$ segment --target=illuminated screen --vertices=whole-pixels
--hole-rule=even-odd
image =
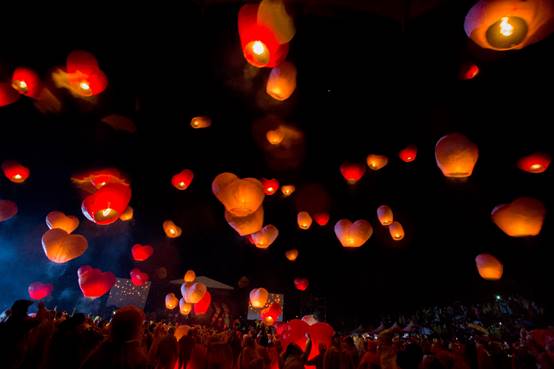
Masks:
[[[116,282],[110,291],[107,303],[107,306],[112,306],[121,307],[129,305],[133,305],[142,309],[144,309],[145,304],[148,296],[151,283],[150,281],[146,282],[143,286],[135,286],[130,279],[116,278]]]
[[[247,320],[260,320],[259,314],[262,309],[269,307],[272,303],[277,302],[281,307],[281,311],[285,310],[284,309],[284,294],[274,294],[270,293],[266,305],[262,308],[258,309],[253,307],[249,301]],[[283,313],[281,313],[278,318],[277,321],[281,322],[283,319]]]

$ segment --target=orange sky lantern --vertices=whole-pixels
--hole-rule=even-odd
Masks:
[[[343,247],[348,248],[357,248],[362,246],[371,236],[373,232],[373,229],[370,223],[362,219],[358,220],[353,223],[347,219],[340,219],[336,224],[334,228],[335,233],[337,237],[341,243]]]
[[[540,201],[536,199],[528,197],[521,197],[516,199],[509,204],[505,204],[499,205],[493,209],[491,216],[493,221],[503,232],[512,237],[518,237],[537,236],[541,231],[543,224],[546,211],[544,204]]]
[[[242,236],[246,236],[260,231],[263,226],[264,216],[264,210],[262,205],[255,212],[249,215],[242,217],[236,216],[232,214],[226,210],[224,214],[225,214],[225,219],[228,223],[238,234]]]
[[[165,298],[165,305],[167,309],[172,310],[176,308],[179,303],[179,298],[178,300],[174,293],[168,293]]]
[[[207,116],[196,116],[191,119],[191,123],[190,124],[192,128],[196,129],[207,128],[211,126],[211,118]]]
[[[247,178],[241,179],[231,173],[223,173],[215,177],[212,183],[212,192],[225,207],[227,211],[237,216],[243,217],[251,214],[258,210],[262,203],[265,196],[262,183],[258,180],[254,178]]]
[[[250,235],[256,247],[262,249],[266,249],[274,242],[277,237],[279,233],[278,229],[270,224],[265,226],[259,231],[251,235]]]
[[[79,220],[76,216],[66,215],[64,213],[57,211],[53,211],[47,214],[46,221],[47,226],[51,229],[57,228],[65,231],[69,234],[73,232],[79,225]]]
[[[285,136],[285,130],[284,130],[279,127],[275,128],[277,129],[267,131],[266,134],[266,138],[268,142],[272,145],[279,145],[284,140]]]
[[[281,65],[274,67],[271,71],[266,84],[266,91],[274,100],[283,101],[290,97],[296,88],[296,76],[297,72],[294,64],[284,61]]]
[[[249,295],[252,307],[257,308],[263,308],[268,300],[269,296],[269,295],[268,291],[264,288],[258,288],[251,290],[251,291]]]
[[[286,258],[290,261],[295,261],[297,258],[299,254],[298,250],[296,249],[290,249],[292,250],[287,250],[285,253]]]
[[[132,220],[134,216],[134,211],[132,207],[130,206],[128,206],[126,210],[122,213],[119,219],[126,222]]]
[[[185,283],[186,282],[191,283],[195,281],[196,279],[196,273],[192,270],[187,270],[185,274],[183,279]]]
[[[182,233],[182,229],[174,223],[174,222],[170,220],[167,220],[163,222],[162,226],[165,233],[168,238],[178,238]]]
[[[503,272],[503,264],[494,256],[490,254],[479,254],[475,260],[476,264],[479,274],[483,279],[488,280],[497,280],[501,279]]]
[[[393,212],[391,208],[387,205],[380,205],[377,210],[377,214],[379,221],[383,226],[387,226],[393,223]]]
[[[373,154],[369,154],[366,159],[367,166],[372,170],[376,171],[381,169],[387,165],[388,163],[388,159],[387,157],[383,155]]]
[[[402,240],[403,239],[405,234],[404,230],[402,226],[398,221],[394,221],[393,223],[389,225],[388,229],[391,236],[393,240],[398,241]]]
[[[42,237],[42,244],[43,250],[48,259],[53,262],[58,264],[65,263],[78,257],[84,254],[88,247],[88,241],[83,235],[68,234],[65,230],[54,228],[44,233]]]
[[[435,156],[437,165],[442,172],[444,176],[454,178],[463,178],[471,176],[479,155],[478,147],[466,137],[459,133],[453,133],[444,136],[438,140],[435,149]]]
[[[182,299],[179,299],[179,311],[181,315],[185,316],[189,315],[193,308],[193,304],[185,302],[184,298],[180,298]]]
[[[293,185],[285,185],[281,187],[281,191],[284,197],[287,197],[291,195],[295,190],[295,186]]]
[[[305,211],[302,211],[298,213],[297,218],[297,223],[300,229],[306,230],[310,228],[312,224],[312,218],[309,213]]]

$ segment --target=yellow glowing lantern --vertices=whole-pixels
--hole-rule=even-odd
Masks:
[[[297,218],[297,222],[300,229],[306,230],[310,228],[312,224],[312,219],[309,213],[305,211],[302,211],[298,213]]]
[[[196,275],[194,271],[192,270],[187,270],[187,271],[184,276],[184,282],[194,282],[196,278]]]
[[[264,214],[263,206],[260,206],[255,212],[249,215],[242,217],[236,216],[226,210],[225,213],[225,218],[228,223],[239,235],[244,236],[252,234],[260,231],[263,226]]]
[[[394,221],[388,228],[390,234],[393,239],[393,240],[398,241],[403,239],[405,234],[402,225],[398,221]]]
[[[347,219],[340,219],[336,224],[334,228],[335,233],[337,237],[341,243],[343,247],[348,248],[354,248],[361,247],[371,236],[373,232],[373,229],[370,223],[363,219],[355,221],[354,223]]]
[[[274,242],[277,237],[279,233],[278,229],[270,224],[265,226],[259,231],[251,235],[252,240],[257,248],[266,249]]]
[[[285,254],[286,258],[290,261],[295,261],[297,258],[299,254],[298,250],[296,249],[292,249],[285,252]]]
[[[498,280],[502,278],[503,272],[503,264],[494,256],[490,254],[480,254],[475,258],[477,268],[480,276],[484,279],[489,280]]]
[[[393,212],[391,208],[387,205],[382,205],[378,207],[377,211],[377,215],[380,222],[383,226],[388,226],[392,224],[394,219],[393,218]]]
[[[172,220],[167,220],[163,222],[163,229],[165,233],[168,238],[175,238],[179,237],[182,233],[182,229],[176,225],[175,224]]]
[[[266,84],[266,93],[276,100],[283,101],[290,97],[296,88],[296,73],[297,75],[296,67],[292,63],[285,62],[272,69]]]
[[[251,291],[249,295],[252,307],[257,308],[263,308],[267,302],[268,301],[269,295],[268,291],[264,288],[258,288],[251,290]]]
[[[65,230],[69,234],[73,232],[79,225],[79,221],[77,217],[73,216],[68,216],[61,212],[57,211],[53,211],[47,214],[46,223],[50,230],[55,228]]]
[[[295,186],[293,185],[285,185],[281,187],[281,191],[284,197],[287,197],[291,195],[295,190]]]
[[[276,128],[278,129],[267,131],[266,136],[267,141],[272,145],[278,145],[284,140],[285,136],[285,131],[281,129],[281,127]]]
[[[124,221],[128,221],[132,220],[134,215],[134,211],[132,207],[129,206],[121,215],[120,218],[120,220]]]
[[[165,305],[167,309],[172,310],[176,308],[179,303],[179,298],[178,300],[174,293],[168,293],[165,297]]]
[[[179,301],[179,307],[180,313],[181,315],[186,316],[192,311],[193,305],[190,303],[185,302],[184,298],[181,298]]]
[[[388,163],[388,158],[383,155],[371,154],[369,155],[368,155],[366,160],[368,167],[372,170],[376,171],[381,169],[387,165]]]
[[[181,286],[181,291],[184,298],[185,302],[193,304],[198,303],[204,296],[207,291],[207,287],[203,283],[197,282],[192,283],[183,283]]]
[[[211,118],[207,116],[196,116],[191,119],[191,124],[190,122],[191,127],[195,129],[206,128],[211,126]]]
[[[521,197],[508,204],[503,204],[494,208],[491,215],[494,223],[505,233],[509,236],[514,237],[537,236],[541,231],[546,210],[542,202],[533,198],[525,197]]]
[[[265,195],[263,190],[263,186],[260,181],[254,178],[250,178],[240,179],[235,175],[231,173],[222,173],[216,177],[212,183],[212,191],[221,203],[225,206],[226,210],[236,216],[244,217],[253,213],[258,210],[262,203]]]
[[[453,133],[445,136],[438,140],[435,149],[435,156],[437,164],[444,176],[454,178],[462,178],[469,177],[472,173],[475,165],[478,159],[478,147],[462,134],[457,133]]]

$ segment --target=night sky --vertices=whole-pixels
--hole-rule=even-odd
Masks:
[[[163,9],[149,5],[131,14],[105,9],[75,13],[79,21],[45,16],[21,32],[7,25],[0,50],[0,79],[8,80],[14,67],[21,65],[32,67],[45,77],[76,48],[94,53],[110,84],[94,105],[63,92],[63,112],[45,116],[26,98],[0,110],[0,159],[15,159],[30,167],[31,177],[20,186],[0,177],[0,198],[17,201],[20,214],[0,226],[0,309],[9,306],[14,299],[26,297],[26,286],[34,280],[50,281],[55,287],[50,304],[73,308],[80,296],[75,269],[86,263],[126,278],[131,268],[130,249],[135,242],[152,244],[155,256],[139,267],[152,274],[161,266],[168,268],[168,280],[180,278],[187,268],[235,287],[241,275],[250,278],[251,286],[285,294],[285,315],[294,316],[306,294],[327,298],[327,319],[337,322],[365,322],[386,311],[401,311],[459,300],[473,302],[496,293],[520,293],[549,305],[553,279],[551,269],[553,184],[552,168],[543,174],[529,174],[516,169],[516,159],[536,151],[552,152],[554,140],[551,130],[553,111],[551,88],[554,82],[554,37],[515,52],[484,51],[467,39],[462,24],[471,2],[441,3],[421,16],[409,18],[404,24],[378,14],[362,11],[354,5],[318,7],[295,2],[291,6],[297,30],[287,59],[298,67],[297,89],[289,100],[277,103],[264,93],[269,70],[249,67],[242,56],[236,22],[239,2],[195,2]],[[275,224],[281,233],[269,250],[257,250],[225,223],[222,206],[210,191],[213,177],[227,170],[242,177],[269,178],[296,185],[297,191],[292,197],[268,196],[264,203],[266,224]],[[81,198],[69,179],[74,172],[101,167],[117,167],[131,179],[135,220],[101,227],[86,220],[80,210]],[[81,223],[76,232],[89,238],[89,249],[83,256],[64,265],[52,265],[43,254],[39,238],[47,229],[44,218],[52,209],[79,216]],[[543,201],[548,211],[541,235],[530,238],[509,238],[489,219],[492,208],[521,196],[531,196]],[[434,160],[434,145],[441,136],[454,131],[463,133],[479,146],[480,156],[473,174],[465,183],[444,179]],[[305,140],[296,153],[297,161],[271,161],[260,144],[259,127],[269,115],[301,130]],[[329,195],[330,225],[301,232],[296,225],[298,197],[318,185]],[[372,238],[359,250],[342,249],[332,229],[340,218],[368,219],[375,229]],[[343,161],[364,163],[369,152],[388,155],[390,163],[380,171],[367,173],[356,186],[348,186],[338,170]],[[504,278],[498,283],[480,279],[473,259],[481,252],[491,252],[504,262]],[[406,230],[406,239],[395,243],[376,219],[376,207],[388,203]],[[111,113],[130,117],[138,127],[135,134],[115,130],[100,120]],[[176,191],[170,184],[171,176],[186,167],[194,172],[193,184],[185,191]],[[168,218],[184,228],[182,237],[167,240],[160,226]],[[417,160],[407,165],[396,154],[410,143],[418,146]],[[189,121],[195,115],[209,115],[213,122],[210,128],[193,130]],[[480,74],[472,81],[460,80],[460,72],[473,62],[480,67]],[[300,276],[310,278],[309,292],[301,293],[294,289],[293,278]],[[294,264],[286,260],[283,253],[294,246],[301,254]]]

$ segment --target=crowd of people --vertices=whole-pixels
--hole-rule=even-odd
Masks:
[[[48,310],[41,302],[36,313],[28,314],[31,301],[19,300],[4,314],[0,323],[0,369],[109,369],[302,369],[307,366],[319,369],[554,369],[554,329],[531,327],[533,321],[541,321],[542,311],[536,304],[523,299],[498,299],[492,302],[473,306],[456,305],[426,309],[410,315],[387,316],[379,326],[373,329],[334,335],[328,343],[319,342],[315,351],[310,336],[306,334],[306,344],[301,347],[293,343],[284,346],[276,333],[277,329],[259,324],[246,325],[237,319],[228,327],[218,328],[198,325],[187,326],[165,321],[154,322],[146,319],[142,309],[130,306],[118,309],[110,320],[104,320],[79,313],[70,314]]]

